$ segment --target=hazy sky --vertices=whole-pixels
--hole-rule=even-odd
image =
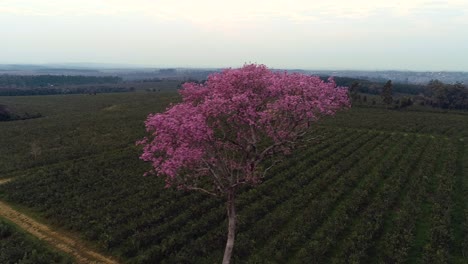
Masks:
[[[278,68],[329,69],[369,69],[448,70],[468,71],[468,0],[437,1],[417,0],[396,1],[386,0],[234,0],[78,0],[0,0],[0,63],[60,63],[81,62],[112,63],[168,67],[236,67],[248,62],[255,62]]]

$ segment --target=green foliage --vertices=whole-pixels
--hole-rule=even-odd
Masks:
[[[6,106],[2,105],[0,105],[0,122],[5,121],[25,120],[30,119],[42,117],[42,116],[40,113],[32,114],[27,113],[27,112],[22,115],[15,114],[10,111]]]
[[[41,244],[38,240],[27,235],[18,230],[12,225],[0,219],[0,263],[9,264],[7,263],[31,264],[68,263],[73,263],[72,258],[68,256],[50,249]]]
[[[393,86],[391,80],[389,80],[384,86],[381,93],[382,99],[383,102],[388,105],[392,103],[393,101]]]
[[[358,93],[375,95],[380,94],[382,98],[382,102],[387,105],[387,108],[401,109],[410,106],[414,103],[421,105],[430,106],[438,108],[447,109],[468,110],[468,88],[462,83],[446,84],[438,80],[431,80],[427,85],[419,84],[395,83],[389,81],[385,84],[378,81],[374,81],[359,79],[344,77],[334,77],[335,80],[338,85],[342,85],[350,87],[350,96],[354,103],[358,102],[362,105],[362,95]],[[375,100],[370,103],[375,106],[377,103]],[[394,103],[392,107],[389,106]]]
[[[354,102],[361,98],[360,97],[358,93],[360,84],[359,82],[355,81],[348,87],[350,87],[349,90],[351,101]]]
[[[427,97],[426,102],[434,107],[438,107],[446,109],[468,109],[468,89],[464,85],[460,83],[450,84],[445,84],[437,80],[433,80],[429,82],[426,92]]]
[[[7,121],[11,120],[12,116],[12,114],[8,108],[4,105],[0,105],[0,121]]]
[[[386,83],[379,81],[375,81],[345,77],[334,77],[335,82],[336,81],[337,85],[351,87],[355,83],[359,83],[358,92],[367,94],[380,95],[382,87]],[[426,89],[425,85],[420,84],[398,83],[393,83],[393,92],[396,93],[411,95],[416,95],[424,93],[425,89]]]

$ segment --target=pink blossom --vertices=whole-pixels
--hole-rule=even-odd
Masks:
[[[307,131],[311,125],[323,116],[332,115],[339,110],[350,106],[346,87],[337,87],[332,78],[324,82],[318,77],[295,73],[275,72],[262,65],[250,64],[238,69],[227,69],[220,73],[212,74],[204,84],[185,83],[181,92],[182,102],[171,106],[164,113],[150,114],[145,122],[149,137],[137,142],[144,147],[141,159],[152,163],[154,173],[165,178],[168,186],[175,186],[179,188],[201,186],[215,193],[242,184],[256,184],[260,182],[265,169],[259,163],[266,158],[279,153],[288,153],[303,133]]]

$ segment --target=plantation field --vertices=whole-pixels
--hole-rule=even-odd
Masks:
[[[60,263],[64,264],[73,263],[73,259],[61,253],[44,246],[40,241],[26,234],[19,230],[13,225],[0,219],[0,263],[35,263],[37,264]]]
[[[468,263],[468,128],[468,113],[427,111],[423,108],[410,108],[402,112],[370,107],[357,107],[319,123],[311,132],[314,139],[310,144],[299,149],[269,172],[263,183],[256,188],[244,188],[238,196],[238,230],[234,252],[234,262],[242,263]],[[226,237],[225,207],[223,202],[203,194],[164,189],[162,179],[141,176],[150,168],[138,158],[141,150],[133,143],[145,135],[143,122],[149,112],[162,111],[179,97],[173,93],[136,93],[117,94],[17,97],[0,97],[0,103],[20,111],[41,112],[44,118],[0,123],[0,179],[14,179],[0,186],[0,199],[16,206],[44,222],[79,235],[102,251],[128,263],[218,263],[222,259]]]
[[[0,178],[5,176],[5,173],[91,155],[134,144],[135,139],[142,137],[144,133],[143,123],[148,113],[165,109],[169,103],[177,101],[175,93],[142,93],[114,94],[100,94],[95,96],[83,95],[62,95],[11,97],[0,97],[0,104],[6,105],[16,113],[29,112],[39,112],[45,117],[23,121],[0,122]]]

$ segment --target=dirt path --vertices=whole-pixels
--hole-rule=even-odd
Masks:
[[[13,178],[8,178],[6,179],[0,179],[0,185],[7,183],[13,180],[11,179]]]
[[[97,263],[116,264],[119,262],[95,252],[84,245],[84,243],[75,238],[71,238],[71,237],[53,230],[47,226],[38,222],[22,213],[20,213],[4,202],[0,201],[0,216],[13,222],[25,231],[42,240],[54,247],[74,257],[77,263]],[[6,179],[4,180],[0,180],[0,184],[4,184],[12,179]]]

